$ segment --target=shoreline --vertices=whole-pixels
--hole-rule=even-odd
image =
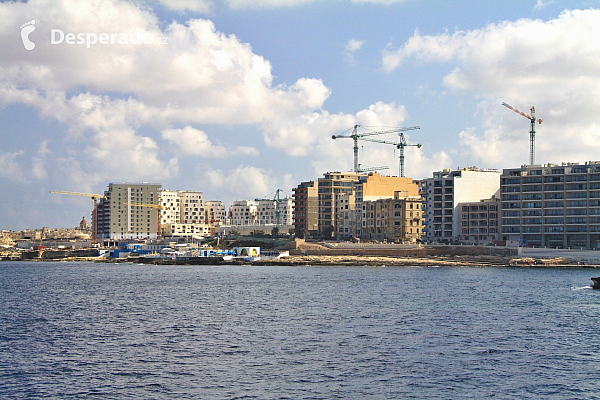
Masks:
[[[29,258],[25,259],[13,259],[1,258],[6,262],[10,261],[53,262],[88,262],[114,264],[119,263],[145,264],[156,265],[223,265],[272,266],[299,266],[364,267],[497,267],[524,268],[586,268],[593,269],[600,268],[600,265],[593,264],[577,263],[572,260],[563,258],[551,259],[541,259],[517,258],[509,256],[420,256],[415,257],[407,256],[338,255],[293,255],[277,259],[265,259],[256,261],[232,260],[152,260],[142,258],[110,259],[94,257]]]

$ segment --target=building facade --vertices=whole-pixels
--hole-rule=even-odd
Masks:
[[[421,196],[414,196],[406,197],[404,192],[397,192],[393,199],[388,198],[363,202],[364,212],[362,234],[362,238],[382,241],[405,242],[416,242],[421,239],[423,234],[422,211],[423,202]]]
[[[256,202],[248,200],[244,200],[240,201],[234,201],[229,210],[229,225],[252,225],[257,224],[257,206]]]
[[[366,222],[366,209],[363,203],[369,201],[374,201],[384,199],[388,199],[412,197],[420,197],[420,189],[418,184],[413,179],[404,177],[398,177],[382,176],[377,173],[373,172],[366,175],[361,176],[359,183],[355,185],[356,194],[355,199],[356,206],[355,225],[356,235],[360,237],[365,238],[371,235],[371,231],[363,233],[362,229],[367,227]]]
[[[460,213],[459,204],[466,202],[476,202],[494,197],[498,197],[500,184],[500,171],[480,169],[472,167],[455,170],[446,169],[442,171],[434,172],[432,178],[426,178],[420,182],[425,214],[425,234],[428,241],[450,242],[458,239],[462,232],[460,220]]]
[[[205,202],[205,217],[206,223],[213,225],[221,225],[226,223],[227,217],[227,212],[225,207],[222,201],[218,200],[210,200]]]
[[[318,233],[325,235],[327,237],[335,236],[339,231],[339,227],[336,226],[338,219],[336,215],[339,209],[339,201],[342,196],[354,194],[354,185],[359,182],[360,174],[353,172],[329,172],[324,174],[324,177],[318,179]]]
[[[156,239],[159,234],[158,208],[161,188],[161,184],[137,183],[110,183],[104,194],[104,198],[98,199],[97,220],[93,222],[98,224],[98,237],[106,239]],[[152,206],[138,206],[134,204],[143,204]]]
[[[571,163],[536,165],[525,165],[520,168],[504,169],[501,178],[501,198],[502,210],[501,220],[502,236],[503,240],[515,240],[527,246],[535,246],[596,249],[600,248],[600,161],[582,163]]]
[[[467,202],[459,203],[459,207],[460,211],[459,216],[460,232],[459,241],[471,244],[485,245],[490,244],[500,239],[500,198],[491,198],[493,199],[482,200],[478,202]]]
[[[293,196],[294,207],[293,211],[294,229],[298,232],[304,231],[313,235],[318,232],[319,199],[318,188],[318,182],[312,181],[300,183],[297,187],[293,189]]]
[[[293,225],[293,198],[283,198],[278,201],[271,199],[256,199],[255,201],[257,208],[257,223],[260,225],[284,225],[289,226]]]

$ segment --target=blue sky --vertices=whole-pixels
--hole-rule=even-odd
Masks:
[[[423,148],[407,148],[406,175],[420,180],[438,169],[471,166],[500,169],[517,167],[529,161],[528,120],[501,106],[504,101],[527,113],[533,104],[544,123],[538,127],[536,163],[582,162],[599,159],[600,21],[599,1],[504,1],[500,2],[409,0],[270,0],[266,1],[110,0],[36,0],[25,2],[0,2],[0,135],[1,229],[75,226],[83,215],[89,218],[92,201],[82,198],[49,194],[49,189],[101,193],[109,182],[157,182],[170,189],[203,191],[207,199],[221,199],[228,205],[234,200],[268,196],[279,188],[288,193],[301,181],[317,179],[326,171],[352,169],[352,141],[331,139],[331,135],[342,133],[355,124],[386,127],[419,125],[421,129],[406,133],[409,143],[422,143]],[[51,31],[97,36],[103,33],[129,36],[137,32],[165,39],[168,43],[79,44],[51,43]],[[360,163],[366,166],[390,166],[386,174],[398,174],[398,157],[392,146],[364,143],[360,149]],[[35,28],[28,36],[36,48],[25,50],[22,26],[33,19]]]

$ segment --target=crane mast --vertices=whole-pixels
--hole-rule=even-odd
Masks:
[[[93,244],[97,244],[99,242],[97,241],[98,227],[97,229],[98,224],[97,217],[98,219],[97,210],[97,200],[100,198],[106,198],[102,195],[98,194],[84,193],[80,192],[62,191],[51,190],[50,193],[56,194],[69,195],[79,196],[84,197],[88,197],[92,199],[94,203],[94,207],[93,211],[94,215],[94,219],[93,224],[94,228],[93,235]]]
[[[503,101],[502,105],[523,116],[529,119],[531,123],[530,134],[530,157],[529,161],[531,165],[535,164],[535,122],[541,123],[544,121],[541,119],[536,119],[535,111],[535,107],[532,106],[530,109],[531,115],[529,115],[515,108],[504,102]]]
[[[355,125],[352,129],[352,133],[349,135],[333,135],[331,139],[345,138],[349,138],[353,139],[353,151],[354,155],[353,162],[353,171],[357,173],[366,171],[366,169],[361,169],[359,162],[359,158],[358,154],[359,150],[358,143],[358,139],[363,140],[372,141],[374,140],[367,140],[366,137],[385,134],[398,133],[402,133],[402,132],[416,129],[420,129],[420,127],[416,126],[404,128],[396,128],[388,130],[376,132],[369,132],[358,134],[358,128],[362,125]],[[382,167],[378,169],[385,169],[388,167]]]
[[[404,165],[405,163],[404,148],[409,146],[413,146],[418,148],[422,148],[422,144],[407,144],[403,132],[399,132],[399,142],[393,142],[375,139],[369,138],[365,138],[364,140],[377,143],[390,144],[396,146],[400,153],[399,160],[399,176],[404,178]]]

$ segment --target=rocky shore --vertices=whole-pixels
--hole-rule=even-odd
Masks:
[[[123,262],[174,265],[200,265],[204,264],[219,265],[250,265],[273,266],[354,266],[358,267],[367,266],[405,267],[434,266],[477,267],[588,267],[593,268],[600,267],[600,265],[588,265],[565,258],[527,258],[504,255],[447,255],[412,255],[400,256],[378,255],[294,255],[277,259],[263,259],[255,261],[249,261],[238,259],[224,261],[220,259],[167,260],[147,259],[140,257],[135,257],[123,259],[106,259],[97,257],[97,250],[89,251],[56,251],[50,250],[42,251],[34,250],[0,255],[0,260],[5,261],[70,261],[107,263]]]

